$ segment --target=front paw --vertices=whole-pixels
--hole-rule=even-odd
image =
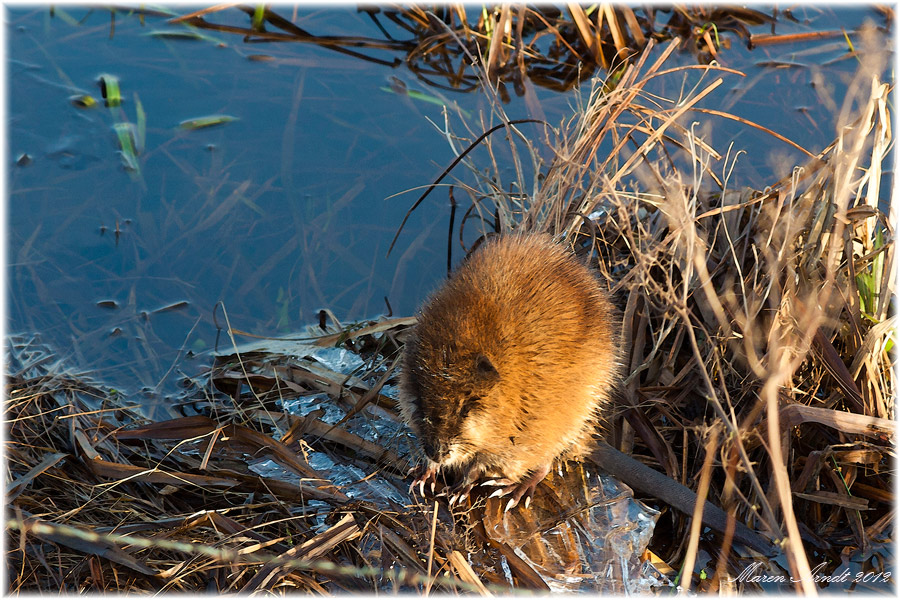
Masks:
[[[527,477],[519,481],[515,481],[508,479],[490,479],[481,483],[481,486],[492,487],[498,488],[488,497],[510,497],[504,509],[505,513],[522,501],[525,508],[530,506],[536,487],[547,475],[550,469],[550,464],[540,466],[532,471]]]
[[[408,472],[414,477],[409,489],[411,494],[417,486],[420,496],[424,497],[427,489],[432,497],[447,496],[449,506],[462,503],[469,495],[481,474],[481,470],[477,468],[471,468],[462,475],[453,476],[448,484],[441,476],[441,483],[438,485],[438,476],[441,466],[431,462],[429,466],[422,465],[415,467]]]
[[[468,497],[474,486],[474,480],[465,479],[442,491],[440,495],[446,495],[448,498],[448,504],[451,508],[455,504],[462,504],[464,500]]]
[[[412,468],[407,475],[413,475],[413,480],[409,488],[409,492],[412,493],[418,484],[420,496],[425,496],[426,483],[432,496],[435,494],[436,479],[439,466],[432,464],[428,466],[420,465]]]

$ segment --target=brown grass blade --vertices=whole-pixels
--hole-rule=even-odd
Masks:
[[[70,455],[66,453],[53,453],[45,456],[43,460],[23,475],[16,478],[6,486],[6,499],[7,503],[11,503],[20,493],[25,490],[36,477],[43,473],[48,469],[53,467],[63,459]],[[6,459],[9,460],[8,454]]]
[[[397,328],[401,328],[413,325],[417,322],[416,317],[395,317],[397,318],[386,319],[377,323],[354,330],[324,336],[316,339],[315,345],[325,347],[334,346],[344,341],[352,340],[365,335],[371,335],[383,332]]]
[[[487,77],[491,80],[495,79],[499,73],[500,59],[506,30],[510,20],[510,5],[505,4],[501,6],[499,19],[492,29],[492,35],[490,41],[486,66]]]
[[[688,546],[682,572],[680,584],[685,593],[690,593],[693,573],[699,546],[699,539],[703,522],[704,505],[707,501],[712,473],[712,464],[716,454],[719,435],[722,427],[720,422],[716,422],[709,429],[704,451],[704,460],[700,473],[700,480],[693,512]]]
[[[620,28],[616,11],[610,3],[602,3],[598,11],[602,11],[608,24],[617,52],[617,57],[621,59],[627,58],[628,50],[627,42]]]
[[[400,560],[400,564],[407,569],[411,569],[424,580],[427,571],[426,566],[420,559],[416,550],[393,530],[383,525],[379,524],[377,528],[380,537],[382,541],[396,556]]]
[[[198,438],[208,435],[218,427],[218,423],[207,417],[199,416],[186,417],[153,423],[143,426],[125,430],[116,431],[113,436],[120,441],[131,440],[149,440],[153,439],[164,440],[185,440]]]
[[[786,460],[782,446],[782,436],[783,430],[779,423],[778,401],[780,389],[789,378],[789,360],[786,354],[781,354],[773,370],[772,376],[763,383],[761,398],[766,404],[767,424],[765,432],[768,443],[768,451],[771,457],[771,476],[774,481],[774,495],[777,499],[783,513],[784,526],[787,534],[784,546],[791,571],[794,575],[794,580],[800,579],[799,585],[795,584],[798,590],[809,596],[816,596],[816,589],[813,582],[808,558],[804,548],[793,506]]]
[[[406,474],[411,466],[407,460],[400,457],[394,452],[379,445],[368,441],[354,434],[334,425],[330,425],[310,416],[303,416],[274,411],[253,410],[250,414],[251,418],[255,418],[262,422],[277,422],[283,425],[286,421],[289,425],[288,435],[293,436],[300,432],[335,443],[342,445],[360,455],[371,458],[376,464],[388,466],[400,473]]]
[[[893,420],[829,409],[814,407],[798,404],[792,404],[781,409],[780,418],[785,428],[792,427],[806,422],[818,423],[846,433],[881,438],[886,440],[894,438],[896,434],[896,425]]]
[[[517,585],[523,589],[546,593],[551,591],[549,587],[535,570],[525,561],[507,544],[502,542],[498,542],[488,537],[488,542],[501,553],[506,560],[510,570],[517,581]]]
[[[801,42],[815,40],[839,38],[844,37],[844,32],[840,31],[813,31],[811,32],[806,32],[787,34],[751,34],[750,39],[751,46],[759,46]]]
[[[271,455],[275,462],[303,477],[326,483],[328,479],[313,469],[294,452],[281,443],[266,435],[241,425],[230,425],[222,427],[206,417],[199,416],[173,420],[147,426],[134,430],[117,432],[116,437],[121,440],[137,439],[141,440],[156,439],[193,439],[205,436],[221,428],[221,443],[226,446],[233,445],[243,446],[254,455]],[[115,465],[101,461],[97,458],[92,464],[93,471],[106,477],[116,478],[135,477],[140,480],[174,484],[187,482],[199,485],[221,486],[226,485],[230,487],[236,485],[238,481],[183,473],[171,473],[128,465]],[[346,499],[344,495],[337,491],[325,492],[329,498]]]
[[[599,44],[591,23],[589,19],[580,5],[572,3],[567,3],[566,6],[573,20],[580,38],[585,45],[589,54],[593,61],[606,67]]]
[[[669,477],[677,481],[679,477],[679,470],[673,449],[669,443],[652,425],[644,412],[638,408],[629,408],[626,413],[626,418],[635,431],[650,449],[656,459],[664,468]]]
[[[395,369],[399,363],[402,355],[398,354],[393,360],[382,375],[374,385],[362,395],[356,403],[333,427],[337,427],[343,424],[364,409],[369,404],[378,398],[379,394],[383,387],[390,378],[394,376]]]
[[[861,498],[855,498],[845,493],[837,493],[821,490],[810,493],[793,492],[795,497],[823,504],[833,505],[852,510],[868,510],[868,501]]]
[[[475,572],[470,564],[460,552],[456,550],[452,550],[448,556],[449,562],[461,580],[470,585],[482,596],[493,596]]]
[[[175,486],[181,486],[187,484],[211,488],[231,488],[239,485],[238,481],[230,478],[226,478],[149,468],[112,462],[98,459],[84,461],[93,473],[101,478],[121,481],[125,480],[167,484]]]
[[[346,514],[341,520],[329,529],[299,545],[283,553],[269,564],[260,569],[252,579],[243,587],[242,592],[247,593],[270,589],[276,578],[293,570],[295,567],[279,564],[278,561],[295,560],[305,561],[317,558],[325,554],[339,544],[359,537],[361,533],[353,518],[352,514]]]
[[[896,500],[896,495],[891,491],[878,488],[856,481],[852,486],[851,490],[856,496],[866,498],[874,502],[880,502],[893,505]]]
[[[632,36],[638,47],[642,48],[646,43],[646,39],[634,13],[630,7],[626,6],[619,6],[618,9],[624,17]]]
[[[285,445],[269,436],[263,434],[246,427],[237,425],[232,425],[223,428],[223,435],[226,439],[230,438],[253,447],[256,454],[266,454],[271,453],[273,459],[281,465],[301,476],[327,482],[328,478],[311,467],[296,453],[288,449]]]
[[[78,530],[38,519],[27,519],[22,530],[26,531],[38,524],[42,525],[42,532],[34,535],[39,538],[65,546],[83,554],[100,556],[117,564],[127,567],[145,575],[154,577],[158,575],[157,571],[127,552],[117,545],[105,540],[94,537],[91,532],[78,532],[80,535],[73,535]],[[47,531],[43,528],[51,527],[51,531]]]
[[[831,500],[830,504],[840,505],[843,510],[861,552],[868,554],[870,543],[862,521],[861,510],[868,510],[868,502],[862,499],[857,499],[851,496],[843,476],[833,469],[828,469],[828,475],[838,492],[833,496],[823,491],[818,491]],[[860,509],[860,502],[865,506]]]
[[[239,5],[239,3],[223,3],[199,10],[170,19],[169,22],[173,24],[204,16],[205,15],[227,9]]]
[[[849,370],[832,344],[825,336],[821,328],[816,331],[813,339],[814,349],[818,355],[821,362],[836,381],[850,404],[855,408],[857,413],[866,414],[862,396]]]
[[[795,142],[784,136],[768,128],[733,114],[713,109],[695,107],[691,111],[701,113],[714,115],[723,118],[735,121],[762,131],[802,152],[812,159],[818,158],[807,150]]]
[[[722,78],[715,80],[710,84],[676,109],[662,113],[668,115],[665,119],[655,130],[625,162],[610,178],[610,185],[614,185],[626,175],[631,172],[639,160],[643,159],[646,152],[659,141],[666,129],[686,112],[695,108],[695,104],[723,83]],[[611,155],[618,153],[624,145],[628,138],[626,136],[614,149]]]

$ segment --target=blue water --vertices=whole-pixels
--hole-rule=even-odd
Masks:
[[[164,19],[117,12],[113,33],[109,10],[62,7],[53,17],[47,8],[7,8],[8,136],[8,332],[35,332],[74,366],[92,372],[97,379],[128,391],[144,387],[148,411],[165,401],[183,374],[194,375],[207,365],[216,334],[212,308],[222,300],[232,327],[260,335],[281,335],[301,330],[324,307],[346,321],[385,314],[387,296],[395,315],[408,315],[445,274],[448,203],[446,189],[435,191],[412,216],[391,257],[385,255],[392,236],[419,191],[391,196],[429,184],[455,156],[437,127],[444,125],[441,106],[390,93],[391,79],[460,106],[474,115],[489,108],[482,94],[429,89],[404,66],[388,67],[301,43],[247,44],[231,33],[206,32],[210,39],[187,41],[154,37],[150,31],[169,28]],[[834,139],[835,106],[857,64],[839,41],[763,47],[750,52],[732,35],[732,49],[721,54],[728,67],[746,70],[747,78],[730,77],[703,105],[726,110],[776,130],[816,153]],[[730,142],[749,152],[739,160],[731,185],[763,186],[803,159],[799,152],[741,124],[695,116],[711,124],[708,140],[723,151]],[[119,77],[123,96],[122,115],[136,124],[138,98],[146,114],[146,140],[138,174],[125,171],[112,125],[120,118],[108,107],[78,108],[69,101],[75,93],[99,97],[98,78],[104,72]],[[322,9],[301,8],[296,22],[315,34],[380,36],[370,19],[351,8]],[[878,12],[865,8],[806,8],[794,12],[809,23],[779,22],[775,32],[858,27],[866,18],[882,23]],[[554,125],[570,115],[574,95],[535,90],[548,121]],[[181,120],[222,113],[239,119],[214,128],[190,131],[177,128]],[[657,91],[676,96],[685,81],[671,77],[658,83]],[[530,117],[523,101],[514,96],[506,109],[511,118]],[[249,18],[233,8],[227,20],[246,25]],[[791,67],[755,66],[775,59],[797,63]],[[681,53],[671,65],[693,63],[690,53]],[[25,167],[14,163],[24,152],[32,161]],[[384,60],[396,55],[371,51]]]

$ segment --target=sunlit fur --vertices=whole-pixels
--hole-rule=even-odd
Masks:
[[[423,449],[447,443],[450,453],[436,464],[428,458],[429,466],[464,468],[473,477],[483,473],[517,481],[561,455],[578,456],[585,449],[619,372],[620,342],[613,309],[593,272],[564,248],[543,235],[507,235],[488,242],[465,261],[454,274],[422,307],[414,333],[406,347],[402,366],[400,407],[403,417],[417,435]]]

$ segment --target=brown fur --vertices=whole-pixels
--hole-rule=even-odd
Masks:
[[[421,309],[417,324],[405,350],[401,380],[400,408],[404,418],[419,438],[432,469],[449,468],[466,472],[471,479],[482,474],[518,481],[549,466],[560,455],[577,457],[584,452],[619,370],[620,348],[613,308],[592,271],[546,235],[509,235],[495,238],[473,253]]]

